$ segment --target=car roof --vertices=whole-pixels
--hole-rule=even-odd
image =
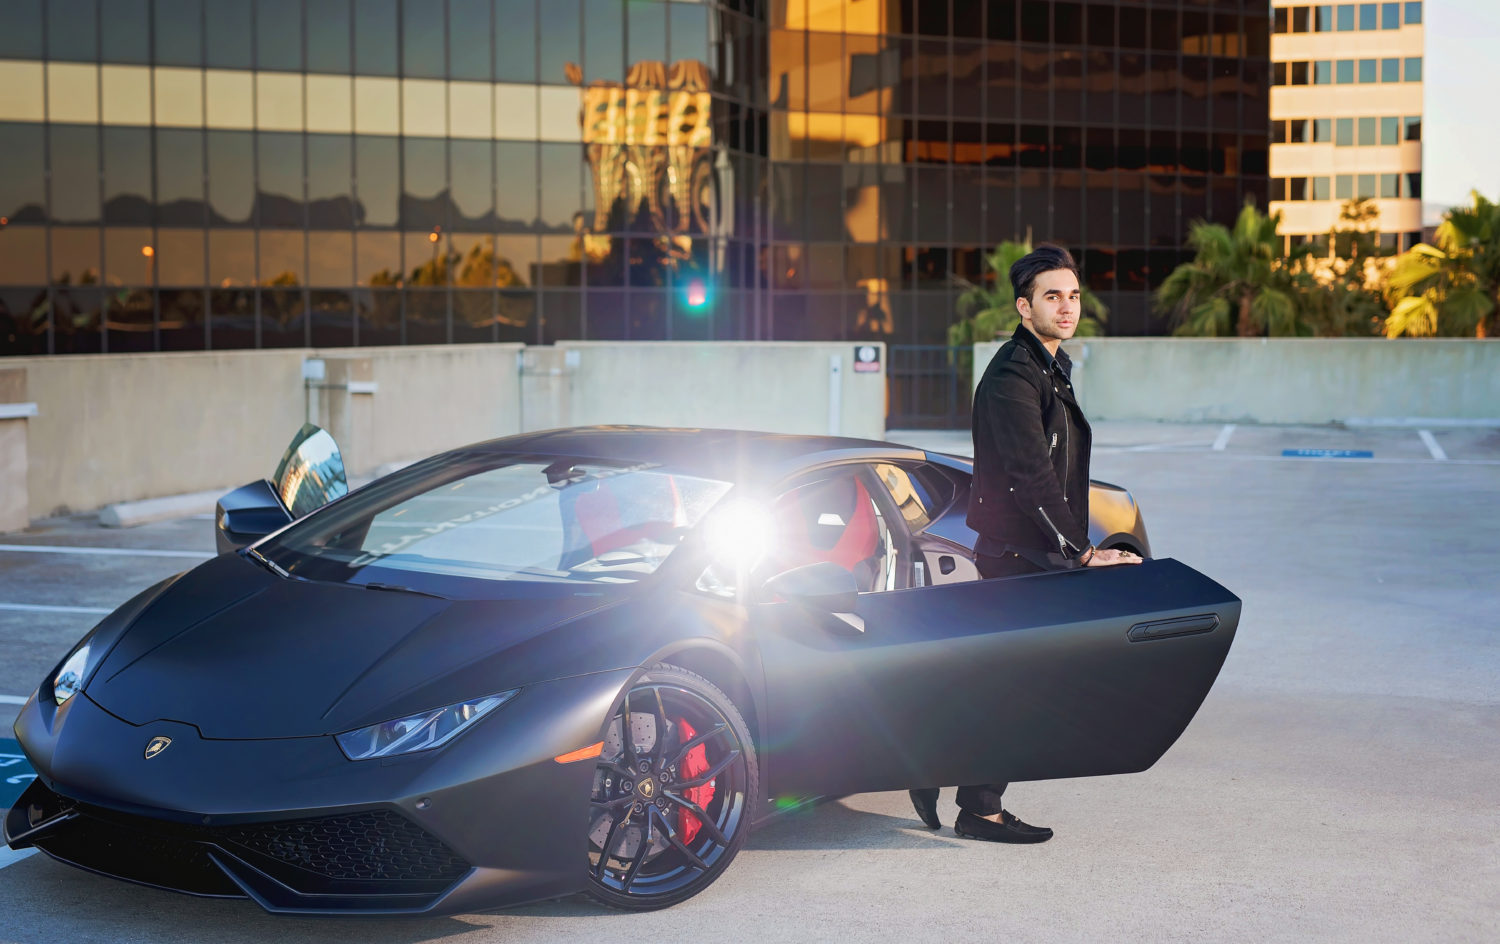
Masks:
[[[558,455],[626,462],[657,463],[687,473],[743,484],[772,484],[805,469],[843,461],[891,459],[920,461],[926,457],[924,450],[892,443],[847,437],[792,434],[742,430],[612,425],[568,428],[529,432],[476,444],[458,451],[470,453]]]

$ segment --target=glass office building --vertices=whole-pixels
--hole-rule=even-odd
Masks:
[[[897,345],[943,344],[958,294],[986,277],[982,258],[1000,240],[1027,236],[1072,247],[1121,335],[1157,331],[1148,293],[1178,261],[1191,219],[1231,220],[1247,197],[1266,206],[1270,7],[1264,0],[670,0],[6,0],[0,14],[0,355],[576,339],[881,339]]]

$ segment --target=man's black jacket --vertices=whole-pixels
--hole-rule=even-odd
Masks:
[[[1071,560],[1090,545],[1087,529],[1091,432],[1070,384],[1071,360],[1060,348],[1055,359],[1023,322],[987,366],[975,392],[972,425],[976,464],[966,523],[980,535],[977,552],[995,555],[1008,548],[1050,568],[1071,566]]]

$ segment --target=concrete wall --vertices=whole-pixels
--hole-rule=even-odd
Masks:
[[[306,418],[326,427],[339,442],[352,475],[368,474],[387,462],[414,460],[451,447],[536,429],[604,423],[713,426],[882,438],[884,432],[885,374],[853,371],[854,344],[698,342],[580,343],[525,349],[515,344],[13,358],[0,360],[0,370],[24,371],[26,398],[38,403],[38,415],[19,422],[27,424],[26,506],[32,519],[127,501],[229,488],[272,473],[285,446]],[[324,377],[310,385],[303,381],[304,360],[323,360]]]
[[[1321,424],[1354,421],[1450,420],[1471,421],[1500,419],[1500,340],[1475,340],[1098,338],[1072,340],[1064,346],[1075,362],[1075,386],[1086,414],[1092,419],[1289,424]],[[999,342],[975,345],[976,378],[1000,346]]]
[[[755,429],[804,434],[832,434],[875,439],[883,439],[886,402],[883,344],[880,371],[855,372],[853,343],[699,342],[569,342],[556,345],[564,358],[572,355],[575,362],[567,425],[622,423]]]

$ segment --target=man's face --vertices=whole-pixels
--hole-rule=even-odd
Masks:
[[[1017,307],[1024,321],[1042,341],[1063,341],[1071,338],[1076,330],[1081,308],[1079,282],[1071,270],[1059,269],[1042,273],[1035,280],[1031,299],[1017,298]]]

